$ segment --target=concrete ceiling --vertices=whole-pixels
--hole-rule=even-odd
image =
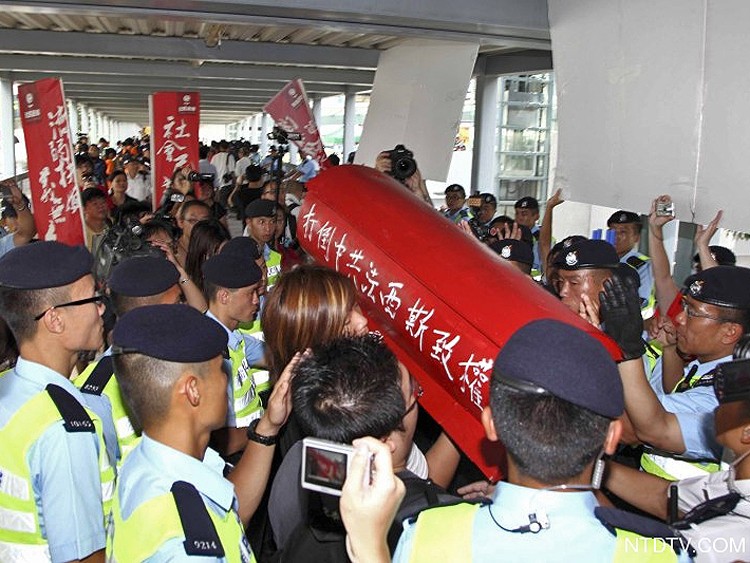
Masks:
[[[351,91],[360,92],[371,89],[380,52],[410,39],[435,39],[477,42],[481,46],[476,72],[498,73],[514,72],[538,61],[544,69],[551,64],[546,0],[473,0],[464,3],[451,0],[379,0],[370,3],[339,0],[308,0],[304,2],[200,0],[123,1],[51,1],[3,2],[0,17],[0,74],[20,83],[56,75],[63,78],[66,96],[120,121],[147,123],[149,93],[160,90],[200,90],[202,121],[209,123],[231,123],[256,113],[289,79],[302,78],[310,96],[327,96]]]

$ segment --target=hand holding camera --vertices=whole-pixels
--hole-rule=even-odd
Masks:
[[[649,226],[652,228],[660,229],[667,223],[675,219],[674,204],[670,196],[665,194],[658,197],[652,202],[651,209],[649,215]]]

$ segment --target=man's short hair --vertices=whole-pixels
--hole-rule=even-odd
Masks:
[[[586,409],[549,394],[541,395],[532,392],[515,389],[497,378],[493,378],[490,387],[490,404],[496,429],[504,444],[507,452],[522,473],[546,485],[556,485],[565,483],[582,472],[599,454],[603,446],[611,420]]]
[[[292,379],[292,388],[294,411],[305,433],[311,436],[346,443],[363,436],[385,437],[395,430],[401,428],[405,405],[397,359],[379,337],[370,334],[357,337],[344,337],[314,348],[312,354],[301,360]]]
[[[7,288],[0,288],[0,314],[9,327],[19,345],[23,344],[34,336],[41,321],[35,321],[34,317],[56,303],[63,303],[69,301],[70,295],[68,285],[54,288],[31,290],[27,290]]]
[[[164,292],[155,295],[145,296],[130,296],[118,293],[110,289],[110,301],[114,310],[115,314],[119,317],[130,311],[144,306],[160,304]]]
[[[184,220],[188,210],[194,207],[199,207],[205,209],[210,213],[211,209],[206,203],[200,200],[189,200],[184,202],[180,208],[179,215],[180,219]]]

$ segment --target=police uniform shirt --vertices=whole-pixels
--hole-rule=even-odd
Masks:
[[[15,248],[14,237],[15,236],[11,233],[6,234],[0,238],[0,257],[6,253]]]
[[[214,320],[222,326],[228,335],[228,347],[235,351],[244,339],[245,346],[245,357],[249,366],[255,365],[263,358],[264,350],[263,342],[246,333],[243,333],[238,330],[231,331],[216,318],[211,311],[207,311],[205,315]],[[234,407],[234,400],[232,384],[233,379],[232,368],[232,364],[230,359],[224,358],[224,367],[225,371],[228,375],[228,396],[227,427],[236,427],[236,415]]]
[[[102,428],[105,445],[110,463],[116,468],[121,458],[121,454],[115,425],[112,413],[112,406],[108,397],[104,392],[97,394],[85,393],[81,393],[83,404],[97,415],[102,420]],[[96,364],[102,358],[106,356],[111,356],[112,350],[110,346],[95,362]],[[90,374],[88,373],[80,377],[88,378]]]
[[[305,183],[311,180],[317,175],[319,170],[319,166],[317,162],[313,159],[306,159],[297,167],[297,171],[303,175],[299,179],[300,183]]]
[[[540,226],[536,224],[531,230],[533,237],[533,243],[532,247],[533,253],[533,259],[532,270],[535,270],[537,272],[541,272],[543,268],[542,268],[539,250],[539,238]]]
[[[472,538],[466,540],[471,542],[472,560],[478,562],[504,560],[516,562],[567,561],[599,563],[612,560],[615,551],[616,537],[593,515],[598,503],[592,492],[554,492],[528,488],[500,481],[495,489],[492,505],[479,508],[474,518]],[[409,561],[416,526],[407,520],[393,558],[393,563],[405,563]],[[528,524],[530,513],[544,514],[549,523],[549,528],[535,533],[516,533],[501,530],[492,518],[509,531]]]
[[[81,559],[105,547],[104,519],[99,461],[99,440],[96,433],[65,431],[62,420],[49,427],[30,448],[27,458],[42,533],[49,545],[52,561],[67,561]],[[0,428],[5,427],[16,411],[50,384],[55,384],[69,393],[83,405],[84,401],[81,393],[67,378],[43,365],[19,358],[15,368],[0,378]]]
[[[641,303],[648,303],[654,290],[654,279],[652,263],[649,258],[642,266],[635,268],[639,275],[640,279],[640,286],[638,290],[639,296],[641,299]],[[627,264],[628,259],[633,258],[641,259],[642,254],[636,250],[633,249],[621,257],[620,262]]]
[[[663,359],[659,358],[650,377],[650,383],[664,409],[676,415],[686,448],[685,452],[675,452],[696,459],[719,459],[721,454],[721,446],[715,441],[714,422],[714,411],[718,404],[712,385],[700,386],[677,393],[671,393],[672,389],[664,390],[662,383],[662,371]],[[727,356],[716,360],[700,363],[696,359],[685,366],[684,372],[686,376],[696,365],[697,369],[692,376],[697,378],[715,369],[718,364],[731,360],[733,356]]]
[[[684,537],[689,540],[697,552],[696,563],[712,563],[750,560],[750,480],[735,480],[734,489],[743,495],[732,513],[708,520],[681,532]],[[728,485],[729,471],[721,471],[678,481],[679,493],[679,510],[685,513],[706,500],[728,494],[731,490]]]
[[[235,496],[233,485],[223,477],[224,462],[216,451],[207,448],[203,460],[199,460],[151,439],[144,433],[140,442],[126,458],[122,466],[117,485],[121,519],[127,519],[140,505],[149,500],[169,493],[174,482],[181,481],[191,483],[200,494],[207,508],[223,519],[232,510],[237,517],[238,502]],[[173,538],[166,541],[149,561],[164,561],[207,560],[224,562],[227,558],[215,558],[187,557],[182,538]],[[224,546],[227,553],[233,546]],[[112,532],[117,535],[117,529]]]
[[[468,207],[465,206],[454,212],[447,211],[446,209],[443,213],[445,217],[455,223],[459,223],[463,220],[470,220],[473,216],[473,215]]]

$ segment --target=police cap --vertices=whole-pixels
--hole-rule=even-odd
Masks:
[[[460,193],[464,195],[465,197],[465,191],[464,187],[459,184],[451,184],[444,190],[444,194],[446,195],[450,193]]]
[[[277,205],[274,201],[263,199],[256,199],[245,207],[245,218],[266,217],[275,217]]]
[[[262,277],[261,269],[250,256],[240,256],[233,252],[221,252],[208,259],[202,266],[202,272],[206,281],[220,287],[236,289],[253,285],[259,282]]]
[[[480,205],[483,204],[488,204],[492,205],[496,207],[497,205],[497,200],[496,198],[493,194],[489,193],[482,193],[478,196],[480,199]]]
[[[257,243],[249,237],[245,236],[239,236],[227,241],[221,249],[220,253],[225,254],[233,254],[241,259],[249,256],[254,260],[258,260],[261,255]]]
[[[131,297],[141,297],[158,295],[166,291],[173,286],[178,283],[180,275],[175,266],[165,258],[154,256],[141,256],[129,258],[120,263],[113,269],[108,282],[109,288],[119,294]]]
[[[732,266],[736,264],[736,255],[729,249],[723,246],[716,245],[712,245],[708,247],[712,257],[719,265]],[[699,262],[700,258],[698,253],[696,253],[693,258],[693,262]]]
[[[525,196],[516,201],[514,205],[514,209],[526,209],[539,210],[539,203],[537,199],[533,197],[529,196]]]
[[[498,240],[493,242],[488,246],[504,259],[530,265],[533,264],[533,252],[531,247],[528,243],[521,240],[509,239]]]
[[[606,268],[615,269],[619,267],[619,258],[613,246],[605,240],[595,240],[585,239],[576,242],[565,248],[556,255],[554,261],[554,265],[559,268],[565,270],[590,269],[601,269]]]
[[[614,224],[635,224],[640,227],[642,223],[641,219],[639,215],[633,212],[623,210],[619,210],[610,216],[607,222],[607,226],[610,227]]]
[[[137,308],[123,315],[116,324],[113,331],[113,354],[136,353],[162,360],[180,363],[195,363],[208,361],[223,353],[226,349],[228,338],[227,334],[220,324],[187,305],[169,304],[171,305],[151,305]]]
[[[721,307],[750,310],[750,269],[736,266],[718,266],[703,271],[688,278],[685,282],[685,293],[696,300]]]
[[[551,319],[541,319],[530,322],[515,332],[499,352],[493,367],[493,378],[519,388],[519,383],[538,387],[554,396],[608,418],[616,418],[622,414],[624,407],[623,389],[616,364],[601,343],[586,332],[560,321]]]
[[[86,275],[91,273],[93,258],[89,251],[83,246],[70,246],[54,241],[45,241],[28,244],[11,250],[0,258],[0,286],[16,289],[33,290],[51,288],[64,286],[72,283]]]

